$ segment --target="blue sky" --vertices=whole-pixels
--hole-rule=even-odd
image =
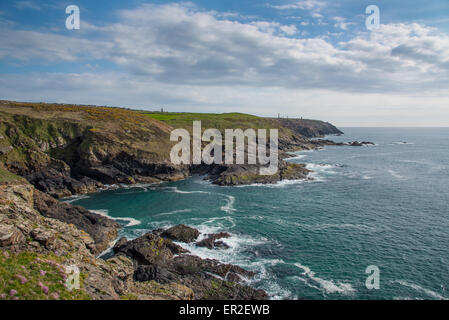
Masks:
[[[229,112],[236,111],[269,116],[279,113],[293,117],[319,118],[343,126],[449,126],[449,0],[420,1],[416,0],[375,1],[355,0],[332,1],[324,0],[203,0],[187,2],[172,1],[112,0],[80,1],[14,1],[0,2],[0,99],[109,105],[151,109],[163,108],[172,111]],[[65,7],[73,4],[80,7],[81,30],[67,30]],[[365,26],[365,7],[376,4],[380,10],[380,28],[368,31]]]

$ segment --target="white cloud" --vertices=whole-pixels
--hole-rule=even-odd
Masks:
[[[315,0],[302,0],[290,4],[282,5],[271,5],[269,4],[270,7],[281,10],[295,9],[308,10],[315,10],[320,9],[326,5],[327,4],[323,1]]]
[[[0,96],[4,98],[104,104],[137,106],[154,105],[166,105],[173,109],[215,111],[234,110],[269,115],[277,108],[293,115],[300,113],[307,117],[320,117],[345,125],[341,119],[363,119],[363,115],[392,115],[404,105],[415,107],[417,116],[431,104],[437,121],[444,121],[436,116],[446,114],[445,119],[449,119],[447,91],[449,87],[449,37],[435,29],[417,24],[403,24],[383,25],[375,32],[361,32],[351,39],[335,45],[320,38],[298,39],[290,37],[298,33],[295,27],[274,22],[258,21],[241,22],[229,20],[212,12],[204,12],[191,6],[177,5],[145,5],[137,9],[120,11],[119,22],[100,27],[84,23],[78,38],[34,31],[0,30],[0,38],[5,39],[0,48],[0,57],[25,61],[40,59],[53,62],[78,61],[84,65],[96,65],[89,60],[103,59],[115,63],[120,69],[114,73],[100,73],[101,68],[89,73],[68,75],[58,74],[9,75],[0,80]],[[336,23],[345,22],[344,18],[336,18]],[[88,40],[91,32],[96,40]]]
[[[31,1],[16,1],[15,3],[15,7],[20,10],[27,9],[29,9],[39,11],[41,10],[41,6],[35,2]]]

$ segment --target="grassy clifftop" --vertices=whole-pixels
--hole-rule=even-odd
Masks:
[[[40,190],[56,197],[68,196],[74,194],[94,191],[105,184],[118,184],[147,183],[160,181],[181,179],[190,174],[190,166],[175,166],[170,161],[170,151],[174,142],[170,142],[170,132],[177,127],[192,131],[192,121],[201,119],[203,131],[208,128],[225,129],[279,129],[279,146],[282,151],[313,147],[308,138],[321,135],[341,132],[330,124],[319,121],[309,120],[264,118],[240,113],[210,114],[204,113],[174,113],[141,111],[122,108],[56,104],[0,101],[0,161],[6,169],[13,173],[24,177]]]
[[[237,128],[246,129],[250,128],[255,129],[276,129],[280,130],[280,135],[290,134],[292,132],[287,128],[283,127],[279,122],[273,119],[265,118],[247,114],[239,113],[225,113],[221,114],[203,113],[181,113],[141,112],[146,116],[153,119],[161,121],[174,128],[182,128],[191,129],[192,125],[192,121],[201,121],[203,129],[214,128],[223,132],[226,129],[235,129]]]

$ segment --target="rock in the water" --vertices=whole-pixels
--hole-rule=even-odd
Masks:
[[[196,246],[202,247],[206,247],[210,249],[217,247],[221,248],[225,248],[229,247],[222,241],[216,241],[216,240],[224,238],[228,238],[232,236],[229,233],[225,232],[221,232],[219,233],[218,233],[206,235],[206,238],[196,243]]]
[[[198,237],[200,233],[199,231],[195,229],[182,224],[181,224],[170,228],[161,233],[161,237],[167,238],[172,240],[177,241],[188,243],[195,241]]]
[[[150,265],[159,263],[164,264],[173,257],[173,255],[181,252],[185,252],[185,250],[172,242],[170,239],[166,239],[151,233],[144,234],[146,235],[125,243],[119,247],[115,246],[116,253],[122,253],[134,259],[140,264]]]
[[[119,240],[114,248],[117,257],[124,255],[131,257],[137,265],[133,276],[134,280],[146,284],[152,283],[169,284],[178,283],[192,289],[194,299],[240,299],[244,300],[261,299],[267,299],[267,294],[262,290],[258,290],[244,285],[244,280],[255,277],[255,273],[234,265],[222,263],[216,260],[206,259],[191,255],[182,254],[188,251],[179,246],[169,239],[159,236],[166,232],[159,229],[131,241],[127,241],[123,238]],[[229,237],[228,233],[216,233],[208,236],[211,240]],[[195,231],[191,238],[198,237]],[[183,227],[174,229],[187,230]],[[214,246],[220,246],[216,242]]]

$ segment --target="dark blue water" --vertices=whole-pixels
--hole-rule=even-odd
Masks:
[[[184,245],[195,254],[239,265],[260,273],[251,285],[265,289],[274,299],[436,299],[449,298],[449,242],[449,128],[346,128],[344,136],[331,138],[338,141],[366,140],[375,142],[376,146],[360,147],[327,147],[323,150],[297,153],[297,158],[289,160],[306,164],[313,170],[314,182],[291,181],[272,186],[220,187],[212,185],[197,176],[181,182],[104,191],[90,196],[78,198],[73,202],[113,217],[132,218],[117,220],[125,226],[121,233],[130,238],[137,237],[150,229],[182,223],[198,228],[202,232],[228,231],[234,235],[228,242],[232,247],[227,250],[207,250]],[[370,264],[380,268],[380,290],[368,290],[365,285],[366,276],[365,270]]]

